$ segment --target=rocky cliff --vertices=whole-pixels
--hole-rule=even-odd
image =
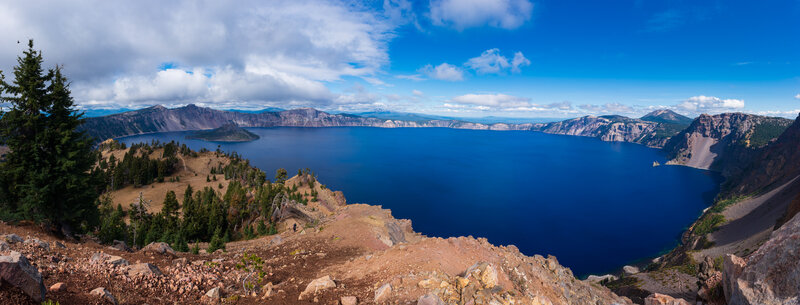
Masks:
[[[332,114],[309,108],[271,112],[249,113],[217,110],[190,105],[172,109],[158,106],[103,117],[87,118],[82,128],[99,141],[110,138],[148,133],[161,132],[212,129],[220,127],[230,121],[242,127],[332,127],[351,126],[393,128],[407,127],[412,128],[432,127],[485,130],[529,130],[555,134],[595,137],[605,141],[616,141],[636,143],[658,148],[662,147],[670,137],[678,133],[684,126],[680,124],[681,116],[670,111],[656,111],[640,119],[617,116],[589,116],[552,123],[526,123],[518,124],[502,123],[486,124],[450,119],[395,120],[344,114]]]
[[[640,119],[630,118],[618,115],[602,116],[586,116],[574,119],[544,124],[535,124],[531,129],[547,133],[569,135],[595,137],[605,141],[615,141],[636,143],[658,148],[663,147],[669,138],[676,134],[689,124],[684,125],[687,118],[668,110],[659,110],[649,113]]]
[[[741,172],[743,167],[758,154],[759,150],[781,134],[793,122],[787,119],[740,113],[724,113],[712,116],[704,114],[695,119],[690,126],[673,137],[666,143],[665,150],[671,160],[669,164],[676,164],[719,171],[726,177],[733,176]]]
[[[249,113],[217,110],[190,105],[178,108],[170,109],[161,106],[156,106],[139,110],[101,117],[88,118],[81,128],[87,131],[89,135],[99,140],[124,136],[158,132],[215,129],[229,122],[233,122],[241,127],[275,127],[279,126],[300,127],[330,127],[353,126],[395,128],[400,127],[439,127],[469,129],[496,130],[530,130],[533,124],[483,124],[454,120],[401,121],[397,120],[388,120],[344,114],[332,114],[309,108],[272,112]]]
[[[796,216],[780,228],[772,233],[770,239],[751,255],[743,259],[733,255],[727,255],[724,261],[722,286],[725,298],[729,304],[800,304],[800,217]]]
[[[764,190],[784,183],[800,175],[800,115],[797,120],[782,133],[775,141],[759,151],[753,159],[748,164],[744,165],[745,170],[739,175],[733,176],[725,183],[723,191],[727,194],[740,194],[742,195]]]

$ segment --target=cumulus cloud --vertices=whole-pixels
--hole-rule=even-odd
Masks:
[[[579,105],[578,108],[585,111],[589,113],[598,114],[628,114],[635,113],[639,110],[631,106],[619,103],[606,103],[601,105],[595,105],[587,104]]]
[[[735,99],[723,99],[716,97],[699,95],[701,96],[695,96],[683,101],[676,105],[676,109],[691,113],[714,113],[739,110],[745,107],[745,103],[743,100]]]
[[[476,27],[488,26],[505,29],[514,29],[520,27],[531,18],[534,5],[528,0],[432,0],[430,3],[430,11],[429,16],[433,24],[439,26],[447,26],[459,30]]]
[[[447,63],[443,63],[434,67],[429,64],[419,69],[418,72],[423,74],[430,78],[441,80],[454,81],[459,81],[463,80],[463,75],[464,73],[462,69],[456,66]]]
[[[796,99],[800,99],[800,94],[798,94],[793,97]]]
[[[465,64],[465,66],[476,71],[477,73],[484,74],[495,74],[503,72],[510,69],[512,72],[516,73],[520,72],[520,67],[530,65],[530,61],[520,52],[516,52],[512,60],[511,61],[506,57],[500,54],[499,49],[495,48],[484,51],[480,56],[469,59]]]
[[[505,94],[467,94],[454,97],[442,105],[447,109],[459,111],[469,110],[474,111],[493,111],[516,112],[555,112],[564,113],[573,111],[571,103],[567,101],[542,105],[538,104],[532,103],[530,98],[514,96]]]
[[[348,76],[359,77],[373,83],[381,82],[375,76],[389,61],[387,49],[396,24],[382,13],[346,2],[315,0],[240,1],[235,4],[206,2],[201,5],[189,0],[164,2],[152,0],[121,2],[93,0],[68,2],[33,1],[4,1],[0,3],[0,40],[7,43],[0,44],[0,70],[8,71],[25,46],[7,42],[35,38],[36,49],[42,49],[48,65],[64,64],[79,103],[151,104],[157,101],[171,101],[175,103],[224,100],[245,103],[269,102],[316,103],[334,98],[325,86],[325,82],[336,81]],[[179,69],[157,69],[165,62],[174,62]]]

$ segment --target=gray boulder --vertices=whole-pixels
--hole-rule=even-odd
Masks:
[[[116,266],[128,266],[129,262],[123,258],[119,256],[114,256],[103,253],[95,253],[90,259],[90,263],[95,264],[110,264]]]
[[[24,241],[25,244],[32,244],[35,246],[37,246],[47,251],[51,250],[50,249],[50,245],[48,243],[35,238],[31,238]]]
[[[20,289],[38,304],[44,300],[46,290],[40,273],[37,268],[32,266],[28,261],[27,258],[18,252],[14,251],[10,255],[4,256],[0,256],[0,282],[9,284]]]
[[[11,244],[15,243],[19,243],[24,241],[21,237],[15,234],[5,234],[7,235],[3,235],[3,237],[5,240],[7,242]]]
[[[92,295],[102,299],[106,302],[113,304],[118,304],[116,299],[109,291],[102,287],[100,287],[95,289],[90,292],[90,295]]]
[[[142,252],[146,252],[175,257],[177,257],[176,253],[167,243],[159,242],[155,242],[148,245],[141,249]]]
[[[128,276],[134,277],[138,277],[150,275],[155,276],[161,276],[162,274],[158,267],[152,264],[148,263],[142,263],[129,266],[127,272]]]

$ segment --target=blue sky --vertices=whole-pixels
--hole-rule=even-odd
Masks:
[[[325,110],[354,112],[380,109],[456,116],[569,117],[615,113],[638,116],[657,108],[669,108],[688,115],[736,111],[795,117],[800,109],[800,1],[611,1],[447,0],[416,1],[394,0],[357,2],[343,1],[244,1],[235,7],[214,3],[195,4],[187,0],[163,5],[153,1],[119,4],[97,1],[52,5],[42,10],[39,2],[0,1],[0,26],[8,30],[0,34],[0,69],[7,72],[24,46],[11,43],[33,37],[50,64],[63,64],[72,80],[75,99],[85,108],[139,108],[157,104],[177,106],[193,103],[221,109],[241,109],[313,107]]]

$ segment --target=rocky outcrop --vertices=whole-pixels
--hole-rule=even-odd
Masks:
[[[669,164],[687,165],[693,167],[718,171],[727,177],[735,176],[758,154],[759,150],[766,146],[771,140],[777,137],[791,124],[791,120],[740,113],[725,113],[711,116],[704,114],[695,119],[690,126],[671,138],[666,144],[664,148],[670,159]]]
[[[724,294],[728,304],[798,304],[800,300],[800,217],[796,216],[779,229],[773,232],[769,240],[745,260],[732,255],[727,255],[724,262],[723,279]]]
[[[25,256],[18,252],[14,251],[10,255],[4,256],[0,256],[0,283],[10,285],[20,289],[34,301],[38,303],[43,301],[45,296],[45,287],[43,283],[42,277],[38,269],[30,264]]]
[[[723,191],[734,194],[748,194],[782,184],[800,175],[800,115],[796,121],[790,126],[772,143],[767,146],[748,163],[745,164],[746,168],[741,175],[733,176],[725,183]]]
[[[586,116],[574,119],[544,124],[534,124],[532,130],[555,134],[580,136],[595,137],[605,141],[627,142],[641,144],[651,147],[659,148],[664,146],[670,138],[689,125],[684,122],[687,118],[668,110],[662,110],[653,112],[639,119],[630,118],[618,115],[600,116]]]
[[[116,299],[109,291],[102,287],[98,287],[100,288],[93,289],[89,294],[98,298],[102,300],[107,303],[116,305],[118,303]]]

